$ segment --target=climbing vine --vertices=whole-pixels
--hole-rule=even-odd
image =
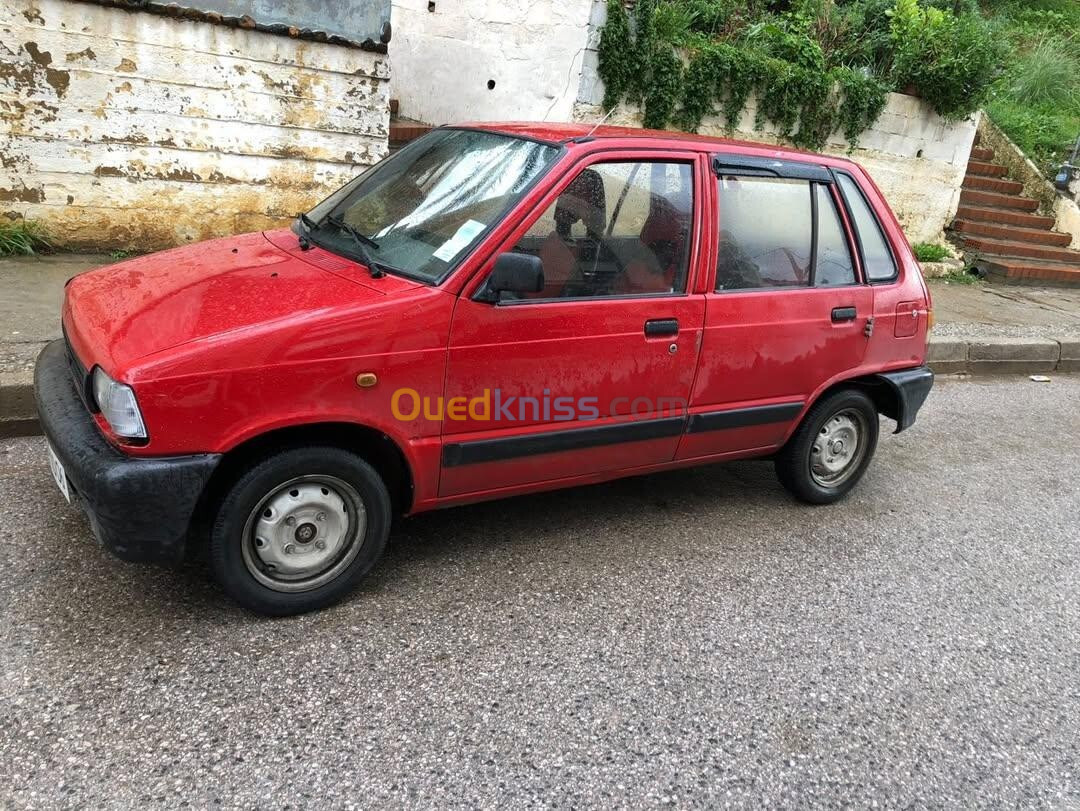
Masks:
[[[729,133],[737,128],[752,97],[757,99],[753,125],[758,130],[770,122],[783,138],[806,148],[820,148],[834,132],[840,131],[853,147],[861,133],[875,122],[884,107],[890,84],[868,70],[830,63],[813,34],[821,25],[822,8],[812,0],[803,0],[783,15],[765,11],[761,2],[734,3],[729,0],[637,0],[631,19],[622,0],[608,0],[608,17],[599,42],[599,73],[605,84],[604,106],[608,109],[623,101],[642,106],[645,127],[662,128],[670,125],[695,132],[706,117],[719,113]]]

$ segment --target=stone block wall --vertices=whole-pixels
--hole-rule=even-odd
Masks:
[[[6,0],[0,8],[0,216],[40,220],[64,247],[84,249],[155,249],[210,237],[280,226],[386,154],[389,120],[389,63],[386,54],[236,27],[65,0]]]

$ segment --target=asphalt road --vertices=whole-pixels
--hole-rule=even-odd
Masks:
[[[844,504],[822,508],[795,505],[777,485],[767,462],[733,464],[430,514],[401,523],[385,561],[355,599],[321,614],[286,620],[258,619],[229,604],[198,570],[167,572],[115,562],[93,545],[83,520],[63,503],[49,476],[38,439],[0,441],[0,806],[379,806],[828,804],[1077,806],[1080,793],[1080,375],[1040,385],[1026,380],[942,383],[914,428],[901,436],[885,435],[867,478]]]

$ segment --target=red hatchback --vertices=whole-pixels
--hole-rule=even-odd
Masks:
[[[925,364],[930,298],[902,231],[870,178],[851,161],[744,143],[621,128],[531,124],[485,124],[436,129],[363,174],[282,230],[212,241],[138,258],[80,275],[68,283],[63,312],[64,337],[45,348],[36,365],[36,393],[53,471],[63,494],[86,510],[98,540],[125,560],[173,561],[203,547],[224,590],[255,612],[287,615],[328,605],[349,592],[370,571],[384,550],[393,515],[729,459],[772,455],[780,481],[799,499],[831,503],[855,486],[875,451],[880,413],[908,428],[934,382]]]

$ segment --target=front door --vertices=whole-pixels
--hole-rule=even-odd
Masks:
[[[703,160],[693,153],[609,153],[572,169],[491,257],[456,305],[449,342],[440,496],[486,493],[616,469],[625,469],[671,461],[683,430],[704,319],[704,296],[686,293],[701,252],[701,207],[697,191],[705,172]],[[483,284],[499,252],[528,252],[543,259],[545,281],[543,291],[486,302]]]
[[[873,291],[859,280],[851,244],[831,173],[816,165],[720,157],[714,163],[715,205],[719,240],[715,250],[716,278],[707,300],[701,364],[692,396],[686,435],[677,453],[680,459],[768,450],[782,443],[815,391],[827,382],[844,376],[862,364],[868,341],[868,321],[873,317]]]

